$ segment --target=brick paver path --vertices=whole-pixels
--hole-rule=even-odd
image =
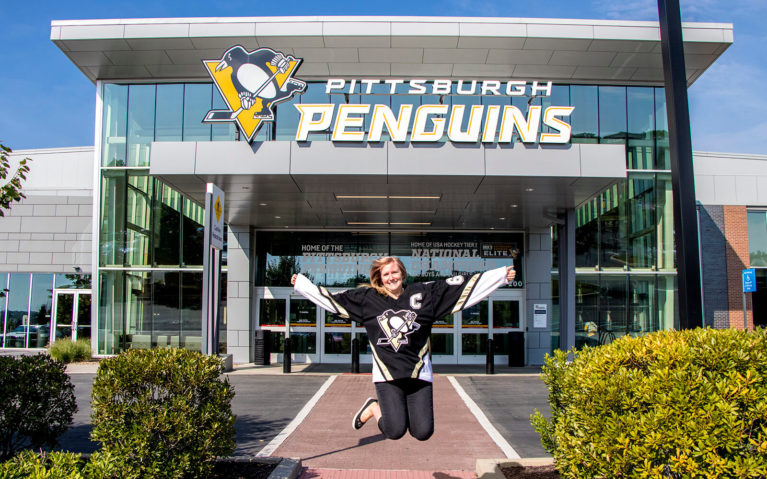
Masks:
[[[399,440],[386,440],[372,421],[356,432],[351,426],[352,417],[366,398],[376,394],[369,375],[339,375],[305,419],[272,455],[283,457],[301,457],[305,469],[302,478],[353,478],[374,477],[383,479],[418,478],[473,478],[477,458],[499,458],[505,455],[478,423],[445,376],[436,375],[434,385],[435,407],[435,434],[427,441],[421,442],[407,435]]]

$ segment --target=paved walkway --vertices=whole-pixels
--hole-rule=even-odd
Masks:
[[[540,379],[536,368],[513,369],[496,366],[496,375],[486,375],[484,366],[436,366],[434,389],[435,405],[435,433],[428,441],[420,442],[407,435],[399,440],[386,440],[372,421],[357,432],[351,428],[351,420],[365,398],[375,395],[368,366],[362,365],[363,374],[349,374],[347,365],[294,365],[291,374],[283,374],[281,365],[264,366],[240,365],[227,375],[236,392],[232,407],[237,419],[236,426],[237,456],[300,457],[304,467],[301,478],[454,479],[475,478],[476,459],[526,458],[547,456],[529,422],[529,416],[535,408],[547,412],[546,388]],[[80,408],[75,426],[62,443],[84,452],[91,452],[98,446],[87,440],[90,386],[98,363],[71,364],[67,371],[72,375]]]

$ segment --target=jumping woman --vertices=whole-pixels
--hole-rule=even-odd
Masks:
[[[383,257],[374,261],[370,273],[370,283],[354,289],[331,295],[324,287],[318,287],[302,274],[293,275],[291,282],[296,291],[322,308],[342,318],[351,319],[364,325],[370,341],[373,359],[373,376],[377,397],[368,399],[353,418],[353,428],[360,429],[370,418],[375,418],[382,433],[389,439],[400,439],[407,431],[418,440],[427,440],[434,431],[432,384],[433,380],[429,336],[434,321],[478,303],[499,287],[514,279],[516,274],[512,265],[469,276],[457,276],[444,280],[404,285],[407,273],[403,263],[397,257]]]

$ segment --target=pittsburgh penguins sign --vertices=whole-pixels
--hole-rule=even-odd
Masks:
[[[240,45],[229,48],[219,60],[203,60],[204,64],[229,109],[209,111],[203,121],[211,123],[220,122],[235,122],[248,139],[252,140],[263,121],[272,121],[274,117],[273,106],[305,91],[306,83],[293,77],[302,60],[267,48],[262,48],[249,52]]]
[[[303,103],[294,105],[299,114],[295,141],[308,141],[312,133],[330,133],[331,141],[366,142],[380,142],[385,132],[392,142],[440,142],[445,135],[452,142],[477,143],[512,143],[515,134],[522,143],[561,144],[570,142],[572,127],[567,121],[575,109],[571,106],[541,105],[531,104],[535,98],[552,96],[552,81],[496,80],[409,79],[331,79],[326,80],[325,95],[343,95],[344,101],[324,103]],[[251,142],[263,122],[274,120],[274,106],[304,92],[308,84],[293,77],[303,60],[268,48],[262,48],[249,52],[238,44],[228,49],[220,59],[202,61],[227,105],[227,110],[210,110],[202,122],[234,122]],[[394,110],[388,102],[377,104],[349,103],[350,96],[362,94],[463,96],[530,97],[526,108],[510,103],[472,104],[457,103],[422,104],[407,101]]]

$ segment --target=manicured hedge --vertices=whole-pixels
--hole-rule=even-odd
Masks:
[[[118,476],[110,476],[108,471],[101,471],[98,477],[138,477],[173,478],[206,477],[217,457],[231,455],[235,450],[234,431],[234,417],[231,410],[231,401],[235,393],[227,380],[223,378],[223,364],[219,358],[181,349],[132,350],[101,362],[93,385],[92,396],[92,439],[102,444],[96,463],[113,470]]]
[[[29,448],[36,449],[56,446],[58,438],[69,426],[77,409],[74,393],[74,387],[65,371],[64,364],[51,358],[46,353],[32,356],[22,356],[18,358],[7,356],[0,356],[0,461],[8,459],[21,450]]]
[[[551,452],[563,477],[574,478],[618,477],[672,477],[747,478],[767,477],[767,333],[763,328],[753,332],[733,330],[696,329],[696,330],[658,332],[634,338],[626,337],[607,345],[567,353],[560,351],[546,358],[542,379],[548,385],[551,417],[547,419],[537,411],[532,420],[545,448]]]

